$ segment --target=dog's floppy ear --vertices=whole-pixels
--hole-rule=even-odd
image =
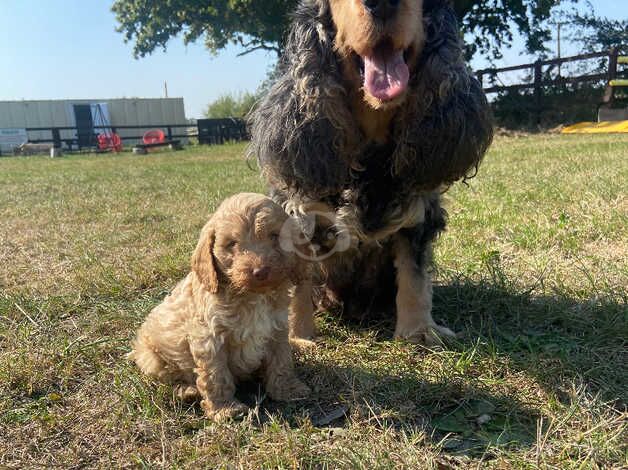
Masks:
[[[334,33],[328,2],[310,0],[301,2],[296,12],[280,63],[276,71],[276,80],[268,93],[249,117],[251,140],[248,152],[250,157],[257,159],[264,172],[276,186],[316,198],[335,193],[342,188],[348,176],[353,154],[359,140],[359,131],[350,111],[347,93],[342,83],[342,74],[333,49]]]
[[[476,169],[492,140],[492,116],[488,102],[480,84],[464,61],[463,46],[456,17],[447,0],[432,0],[424,5],[424,15],[426,42],[419,61],[418,67],[404,111],[398,118],[399,122],[395,127],[395,139],[399,144],[393,156],[394,171],[417,186],[426,189],[433,189],[466,177]]]
[[[210,221],[203,229],[198,243],[191,260],[191,267],[208,291],[213,294],[218,293],[218,278],[213,253],[215,238],[215,230]]]

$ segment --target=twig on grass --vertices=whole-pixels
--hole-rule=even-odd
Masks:
[[[36,321],[31,318],[28,314],[19,304],[15,303],[14,302],[15,307],[37,328],[40,329],[41,327]]]

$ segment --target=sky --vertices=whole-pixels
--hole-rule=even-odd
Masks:
[[[165,53],[160,50],[145,58],[133,59],[132,44],[124,44],[123,35],[115,31],[116,23],[110,8],[113,0],[0,0],[0,100],[73,99],[93,99],[129,97],[164,97],[164,82],[167,82],[169,97],[184,97],[187,118],[200,118],[208,103],[227,92],[255,91],[274,63],[274,54],[261,51],[238,57],[242,50],[232,45],[214,57],[199,43],[184,46],[180,37],[171,40]],[[597,14],[617,19],[628,17],[628,0],[591,0]],[[496,62],[498,66],[514,65],[527,62],[529,57],[522,53],[522,41],[516,40],[515,48],[505,51],[503,60]],[[577,51],[565,41],[562,47],[564,56]],[[479,58],[472,63],[473,68],[483,68],[489,64]]]

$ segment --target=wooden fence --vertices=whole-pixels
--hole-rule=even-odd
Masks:
[[[615,47],[610,50],[555,59],[541,60],[531,63],[500,68],[489,68],[476,71],[476,75],[483,87],[485,93],[496,93],[504,91],[513,91],[533,89],[534,102],[533,106],[539,122],[543,107],[543,91],[545,87],[575,83],[609,81],[617,77],[617,68],[619,52]],[[606,72],[576,76],[562,77],[559,72],[557,77],[552,79],[544,77],[543,67],[556,67],[566,63],[601,58],[608,58],[608,64]],[[531,70],[532,82],[506,85],[496,85],[484,86],[486,78],[494,79],[498,73],[512,72],[519,70]]]
[[[222,144],[231,141],[239,141],[248,140],[249,137],[245,121],[239,118],[215,118],[211,119],[197,119],[197,136],[200,144]]]

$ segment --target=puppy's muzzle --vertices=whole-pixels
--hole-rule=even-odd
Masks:
[[[272,269],[268,266],[263,266],[258,268],[254,268],[252,271],[252,275],[255,280],[261,282],[266,281],[269,277],[271,270]]]
[[[263,257],[251,256],[246,264],[242,268],[241,274],[243,278],[241,280],[242,284],[245,288],[255,292],[263,292],[275,288],[283,282],[287,277],[287,272],[284,267],[271,259]]]

